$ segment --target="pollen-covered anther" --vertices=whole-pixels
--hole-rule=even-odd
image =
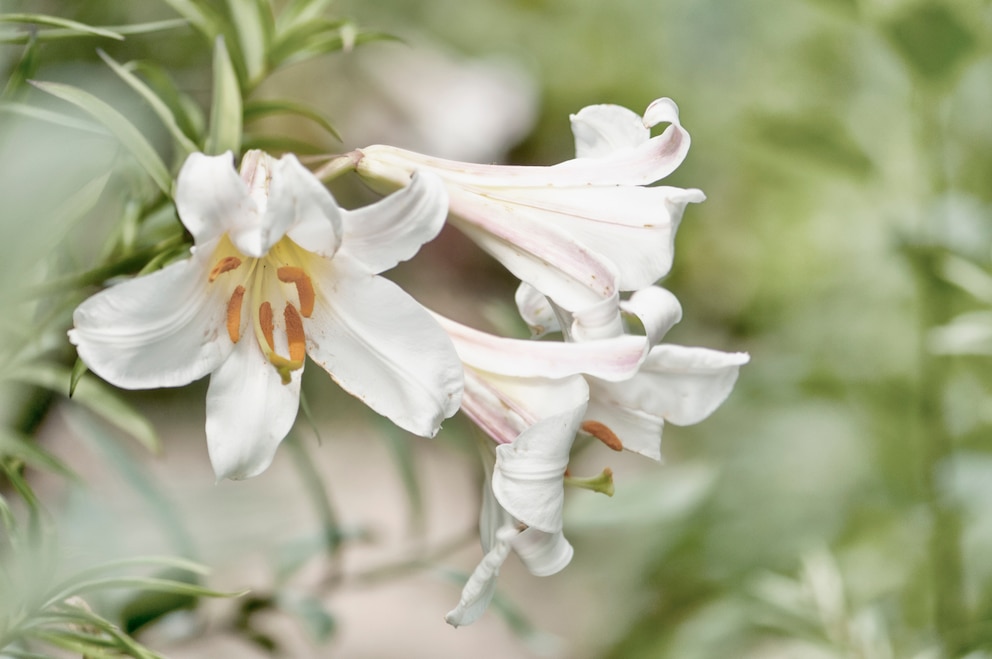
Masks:
[[[209,282],[213,282],[222,274],[238,268],[242,262],[238,257],[232,256],[228,256],[219,260],[210,271],[208,278]]]
[[[623,450],[623,444],[617,435],[607,426],[601,422],[592,420],[582,422],[581,430],[591,435],[603,443],[612,450],[617,451]]]
[[[304,328],[300,314],[295,307],[287,303],[284,310],[284,316],[290,359],[292,362],[302,364],[305,358],[306,353],[305,336]]]
[[[300,303],[299,311],[302,316],[309,318],[312,314],[314,308],[315,298],[315,293],[312,280],[302,268],[294,266],[284,266],[277,269],[277,276],[279,280],[285,283],[290,283],[295,284]]]
[[[226,328],[229,336],[232,342],[237,343],[240,337],[241,313],[242,303],[245,292],[245,288],[239,284],[234,291],[228,303],[226,317]]]
[[[275,351],[273,313],[271,305],[267,300],[259,306],[258,317],[259,324],[264,338],[268,346],[270,351]]]

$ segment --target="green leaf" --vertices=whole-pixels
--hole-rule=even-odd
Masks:
[[[931,82],[951,78],[977,49],[978,39],[951,8],[942,3],[926,2],[916,4],[885,26],[885,33],[895,49],[913,72],[923,79]]]
[[[75,376],[76,368],[68,369],[59,365],[44,363],[36,363],[15,369],[9,376],[12,379],[41,387],[63,395],[67,394],[67,387],[71,389],[73,400],[133,437],[152,453],[158,453],[162,450],[160,440],[152,424],[139,412],[121,400],[114,391],[90,377]],[[71,385],[75,379],[76,386]]]
[[[333,0],[291,0],[279,15],[277,21],[277,27],[279,32],[294,28],[301,24],[306,23],[318,18],[331,4]]]
[[[78,478],[74,472],[60,460],[40,447],[32,438],[18,435],[13,430],[0,428],[0,456],[8,456],[13,457],[33,467],[61,475],[68,478],[74,479]]]
[[[146,100],[182,150],[188,155],[199,150],[196,144],[192,142],[180,128],[172,111],[156,93],[122,65],[117,62],[103,51],[98,49],[98,54],[111,69]]]
[[[0,103],[0,112],[4,112],[77,130],[108,136],[109,132],[99,124],[28,104],[13,102]]]
[[[187,94],[181,91],[168,72],[160,64],[150,61],[135,60],[129,63],[129,69],[132,73],[142,75],[147,83],[157,95],[169,108],[181,130],[184,134],[193,138],[198,143],[205,130],[205,120],[202,111],[196,101]]]
[[[217,155],[231,150],[234,154],[240,153],[243,117],[242,110],[242,98],[236,73],[225,45],[223,37],[218,36],[215,43],[213,62],[213,95],[211,109],[210,126],[204,151],[209,155]]]
[[[38,14],[0,14],[0,22],[49,25],[68,29],[75,32],[119,40],[123,40],[124,36],[119,33],[103,28],[95,27],[78,22],[53,16]]]
[[[216,591],[199,585],[174,580],[151,577],[142,577],[127,576],[100,578],[74,583],[71,587],[59,589],[46,597],[46,608],[74,596],[111,589],[138,589],[147,591],[188,595],[196,597],[230,598],[239,597],[249,592],[248,590],[233,592]]]
[[[159,155],[134,124],[107,103],[86,91],[73,86],[60,83],[31,81],[38,88],[73,104],[90,114],[113,133],[166,195],[171,194],[172,177]]]
[[[0,44],[22,44],[34,40],[44,42],[70,38],[89,37],[99,36],[89,33],[80,32],[76,30],[55,28],[34,31],[27,33],[14,34],[9,36],[0,36]],[[187,26],[189,21],[183,19],[169,19],[165,20],[118,26],[101,26],[96,29],[109,31],[124,36],[142,34]]]
[[[346,44],[353,46],[381,40],[400,41],[395,35],[381,32],[355,30],[351,24],[346,22],[336,22],[334,29],[327,29],[301,40],[294,35],[289,35],[273,46],[272,59],[273,65],[283,66],[307,60],[321,55],[339,51],[345,48]]]
[[[244,106],[244,116],[245,122],[276,114],[294,114],[310,120],[317,124],[341,142],[341,136],[324,116],[316,109],[305,104],[286,100],[248,100]]]
[[[11,99],[25,90],[25,85],[29,79],[33,78],[38,66],[38,39],[32,34],[17,65],[13,69],[0,97],[7,99]]]
[[[202,3],[191,0],[163,0],[175,11],[192,25],[211,42],[220,34],[222,22],[217,14],[207,6]]]
[[[227,0],[230,15],[237,33],[239,46],[247,78],[247,88],[251,88],[264,77],[267,66],[267,56],[271,39],[271,26],[273,21],[268,2],[261,0]]]

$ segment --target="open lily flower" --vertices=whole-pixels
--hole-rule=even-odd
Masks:
[[[465,387],[461,410],[497,443],[492,487],[497,500],[508,513],[528,527],[552,534],[561,530],[564,495],[564,476],[574,438],[581,428],[589,398],[589,386],[581,374],[589,373],[606,382],[627,380],[635,375],[646,354],[647,343],[644,337],[624,336],[580,343],[540,342],[497,337],[464,326],[436,315],[443,328],[448,332],[465,367]]]
[[[218,478],[247,478],[264,471],[297,417],[301,374],[307,354],[345,389],[400,426],[418,435],[431,436],[458,409],[463,369],[447,335],[425,309],[393,283],[376,274],[412,257],[442,227],[447,207],[444,185],[432,174],[416,174],[404,189],[369,206],[349,212],[339,208],[328,190],[290,154],[277,160],[257,150],[247,153],[238,176],[230,153],[220,156],[190,155],[177,176],[175,200],[179,217],[195,239],[191,257],[156,272],[111,287],[86,300],[75,310],[70,338],[87,366],[110,383],[129,389],[181,386],[209,374],[206,431],[210,458]]]
[[[590,397],[582,429],[606,442],[657,460],[661,460],[661,435],[666,422],[678,425],[692,425],[703,420],[715,411],[729,395],[736,381],[740,366],[750,361],[746,353],[727,353],[704,348],[659,344],[660,339],[682,318],[681,304],[668,290],[654,286],[635,292],[630,298],[619,303],[621,311],[638,318],[651,349],[635,375],[625,381],[608,381],[593,376],[588,378]],[[562,330],[567,339],[582,341],[582,336],[563,330],[559,319],[568,320],[568,312],[559,308],[532,287],[523,284],[518,288],[516,299],[519,311],[536,335]]]
[[[654,100],[642,117],[625,108],[613,105],[589,106],[570,118],[576,141],[576,158],[550,167],[492,166],[455,162],[381,145],[364,148],[352,154],[358,174],[394,185],[402,185],[414,170],[437,172],[448,186],[452,222],[517,276],[575,315],[576,330],[591,338],[606,336],[618,330],[613,314],[596,313],[590,317],[577,313],[606,301],[615,308],[619,291],[639,289],[650,285],[668,272],[672,262],[674,236],[686,204],[705,200],[700,190],[648,185],[666,177],[680,165],[689,149],[689,136],[679,123],[678,108],[669,98]],[[650,128],[661,123],[671,124],[659,135],[651,138]]]

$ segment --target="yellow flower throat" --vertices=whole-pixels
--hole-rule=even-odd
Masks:
[[[246,298],[256,341],[268,361],[275,367],[285,385],[290,382],[292,371],[302,368],[306,353],[306,341],[303,319],[311,317],[315,302],[315,291],[312,279],[303,266],[312,256],[300,248],[289,238],[284,237],[261,258],[244,257],[225,234],[213,255],[215,263],[208,276],[208,281],[211,285],[221,277],[234,278],[238,281],[227,303],[226,328],[232,342],[237,343],[241,337],[242,316]],[[283,303],[282,328],[285,333],[288,357],[279,354],[276,345],[276,323],[272,302]]]

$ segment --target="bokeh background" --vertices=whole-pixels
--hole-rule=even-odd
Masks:
[[[733,394],[718,412],[697,427],[665,429],[663,466],[589,447],[575,461],[585,470],[615,469],[617,495],[571,492],[565,526],[577,556],[565,573],[533,579],[511,558],[501,577],[499,598],[482,622],[454,631],[441,620],[481,553],[474,537],[481,475],[471,425],[456,417],[434,441],[408,437],[387,427],[312,367],[305,380],[311,420],[302,418],[270,471],[250,482],[213,484],[202,433],[204,382],[178,391],[115,394],[139,413],[116,418],[133,435],[162,437],[158,456],[125,436],[107,405],[70,402],[46,389],[75,359],[62,338],[71,305],[96,289],[70,277],[105,259],[107,243],[129,229],[127,200],[141,174],[122,164],[117,143],[62,101],[19,83],[8,83],[0,113],[0,265],[6,422],[79,473],[77,480],[31,467],[26,474],[52,518],[61,568],[69,572],[103,559],[179,552],[212,567],[211,588],[255,591],[240,599],[205,600],[143,629],[139,638],[171,657],[354,657],[871,658],[992,656],[992,401],[990,397],[992,198],[992,5],[988,1],[866,0],[419,0],[333,2],[326,13],[403,39],[366,43],[276,71],[252,92],[253,99],[286,98],[312,105],[342,134],[340,143],[315,121],[278,115],[246,123],[246,144],[318,156],[379,141],[475,162],[553,164],[573,155],[568,115],[589,103],[618,103],[640,112],[659,95],[674,98],[693,141],[687,161],[664,183],[703,189],[709,199],[688,209],[677,237],[675,267],[663,284],[679,297],[686,314],[667,341],[752,354]],[[111,40],[94,36],[46,41],[31,52],[33,79],[65,82],[91,91],[131,118],[169,163],[169,136],[144,103],[96,55],[150,62],[145,75],[164,70],[206,117],[211,97],[211,42],[187,26]],[[515,282],[456,232],[448,231],[391,275],[424,302],[475,327],[526,336],[511,304]],[[0,0],[0,12],[46,13],[95,25],[118,26],[177,17],[166,2]],[[0,72],[11,81],[25,68],[17,24],[1,25]],[[145,602],[117,591],[95,597],[91,605],[127,622]],[[375,197],[347,176],[333,184],[343,204],[358,204]],[[88,183],[114,170],[107,189],[78,214]],[[146,237],[175,221],[165,206],[143,225]],[[48,359],[44,378],[23,371],[38,354]],[[239,2],[204,3],[231,17]],[[25,307],[25,292],[50,296]]]

